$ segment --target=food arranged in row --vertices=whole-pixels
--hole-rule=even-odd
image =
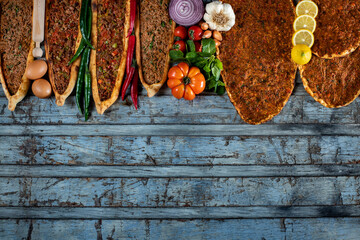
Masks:
[[[360,44],[360,4],[354,1],[326,0],[302,0],[294,8],[292,0],[267,1],[237,0],[216,1],[188,0],[117,0],[46,0],[45,41],[45,59],[35,60],[32,54],[35,45],[31,38],[31,13],[33,9],[32,0],[2,0],[0,4],[2,9],[1,20],[1,39],[0,79],[9,103],[9,109],[14,110],[17,103],[24,98],[33,80],[32,90],[35,95],[41,98],[49,97],[54,92],[57,105],[62,106],[69,95],[76,89],[76,104],[86,121],[90,117],[91,95],[94,100],[97,112],[103,114],[120,96],[123,101],[129,92],[136,110],[138,106],[139,80],[152,98],[165,83],[177,99],[193,100],[204,91],[214,92],[220,95],[226,92],[240,115],[247,122],[253,124],[263,123],[271,119],[283,109],[293,90],[296,71],[299,67],[306,91],[325,107],[340,107],[351,103],[360,93],[360,65],[357,60],[357,49]]]
[[[294,46],[292,49],[291,54],[293,61],[298,64],[301,65],[307,64],[312,58],[312,53],[311,48],[314,43],[314,36],[313,34],[316,28],[316,21],[315,19],[318,13],[318,7],[313,1],[309,0],[304,0],[297,5],[296,10],[297,17],[294,22],[293,27],[295,32],[292,39],[292,42]]]

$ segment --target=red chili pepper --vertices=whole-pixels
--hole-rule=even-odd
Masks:
[[[136,0],[131,0],[130,5],[130,23],[128,35],[127,37],[129,37],[131,34],[134,28],[136,15]]]
[[[130,70],[130,66],[131,68],[134,53],[136,38],[134,35],[131,35],[129,39],[128,48],[126,64],[126,73],[128,74]]]
[[[139,74],[137,70],[136,69],[135,74],[132,82],[131,89],[131,96],[134,106],[137,111],[138,107],[137,109],[138,101],[138,88]]]
[[[123,85],[121,94],[122,96],[122,100],[126,99],[125,98],[125,95],[128,88],[133,78],[135,71],[135,67],[131,67],[129,72],[126,77],[125,81]]]

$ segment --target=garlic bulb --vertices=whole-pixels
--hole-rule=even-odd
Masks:
[[[223,31],[228,31],[234,26],[235,22],[235,14],[230,4],[219,2],[221,1],[213,1],[215,2],[208,3],[206,6],[206,12],[204,15],[204,19],[209,25],[210,29],[214,30]]]

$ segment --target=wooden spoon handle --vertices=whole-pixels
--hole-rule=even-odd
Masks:
[[[40,42],[44,41],[44,33],[45,13],[45,1],[47,0],[34,0],[33,15],[33,22],[32,37],[34,42]]]

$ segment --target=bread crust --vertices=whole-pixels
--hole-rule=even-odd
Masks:
[[[104,101],[101,101],[98,90],[97,76],[96,69],[97,69],[96,62],[96,50],[91,50],[90,63],[90,70],[92,81],[92,91],[93,97],[98,114],[103,114],[119,97],[120,90],[124,75],[126,66],[126,61],[128,45],[128,41],[127,34],[129,29],[130,23],[130,0],[127,0],[126,2],[124,31],[123,42],[123,46],[124,46],[123,50],[120,64],[118,69],[117,76],[115,81],[115,85],[110,98]],[[97,15],[98,17],[97,10],[97,0],[92,0],[92,10],[93,14],[92,21],[92,43],[95,48],[97,48]]]

